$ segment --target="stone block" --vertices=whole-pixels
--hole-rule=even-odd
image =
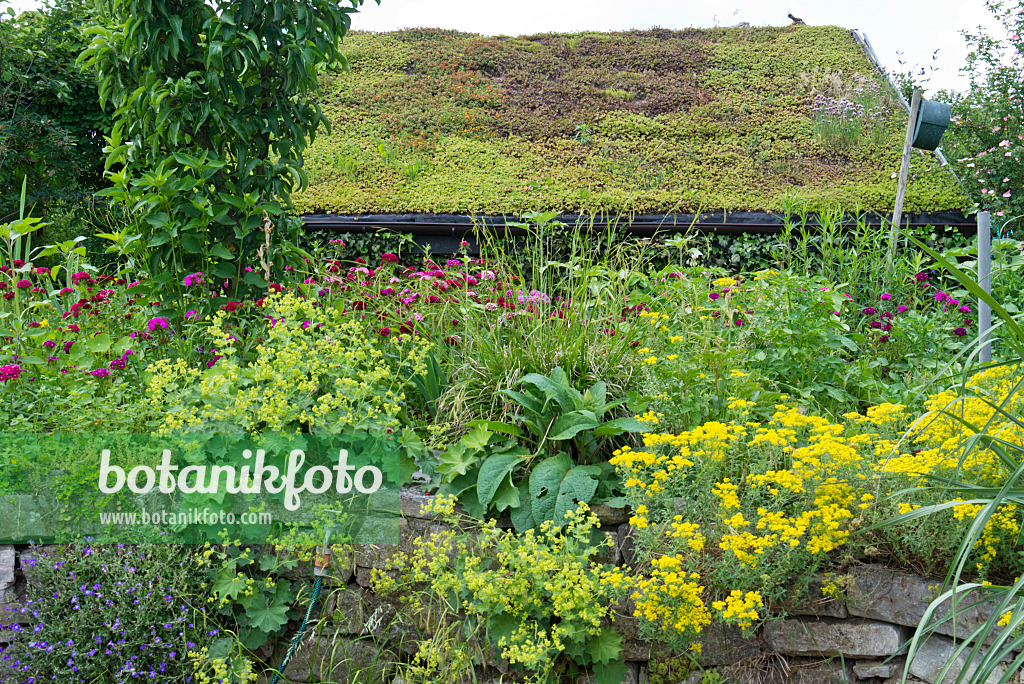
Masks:
[[[0,545],[0,590],[10,589],[14,584],[15,580],[15,550],[13,545]]]
[[[712,667],[730,665],[756,657],[761,654],[761,648],[757,639],[744,637],[741,630],[737,627],[726,625],[717,622],[713,622],[703,628],[697,639],[701,645],[700,663],[706,667]]]
[[[815,575],[808,584],[806,595],[790,598],[783,607],[788,615],[799,616],[808,616],[842,618],[849,618],[849,613],[844,602],[822,594],[825,580],[824,575]]]
[[[592,558],[593,562],[604,564],[618,565],[620,559],[619,548],[619,540],[617,531],[604,531],[603,534],[607,544],[610,539],[610,544],[603,547]]]
[[[885,657],[898,653],[904,642],[905,630],[892,624],[862,620],[853,621],[819,620],[786,620],[765,625],[763,634],[766,645],[772,650],[782,654],[798,656],[815,656],[827,658],[842,655],[845,659]]]
[[[631,568],[636,568],[636,554],[635,541],[633,536],[635,533],[634,529],[629,524],[623,524],[618,527],[619,549],[620,564]]]
[[[967,665],[967,657],[969,649],[959,656],[940,683],[939,676],[942,670],[952,657],[957,647],[952,639],[940,636],[931,636],[923,643],[914,657],[908,664],[909,673],[914,676],[930,684],[951,684],[956,681],[961,672]],[[1006,668],[997,668],[997,670],[985,680],[986,684],[997,684]],[[972,665],[968,671],[971,675],[977,668]]]
[[[849,614],[916,628],[943,582],[937,580],[927,580],[921,577],[895,571],[876,565],[858,567],[852,571],[853,581],[847,592]],[[956,635],[970,634],[991,615],[992,608],[983,604],[975,607],[964,609],[958,607],[958,615],[955,626],[951,621],[936,625],[934,632],[951,637],[956,629]],[[935,612],[935,620],[941,619],[949,614],[948,602]],[[958,603],[965,606],[976,602],[972,594],[966,594],[958,599]]]
[[[311,682],[359,682],[363,684],[388,684],[391,680],[395,661],[394,654],[381,648],[371,639],[352,639],[335,635],[331,636],[312,634],[304,638],[283,672],[285,681],[304,684]]]
[[[330,620],[332,628],[340,635],[360,635],[363,631],[365,620],[364,610],[365,598],[365,592],[363,588],[357,586],[350,588],[346,587],[334,590],[329,595],[325,604],[324,615]]]
[[[631,514],[628,507],[611,507],[603,503],[591,505],[591,512],[597,516],[603,529],[614,529],[619,525],[628,523]]]
[[[854,663],[853,668],[854,675],[858,679],[889,678],[902,673],[902,659],[894,660],[888,661],[859,661]]]

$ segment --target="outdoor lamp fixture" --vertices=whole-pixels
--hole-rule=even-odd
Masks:
[[[951,106],[945,103],[922,99],[922,89],[915,88],[910,109],[893,216],[891,238],[889,253],[889,266],[893,264],[895,249],[901,217],[909,169],[909,165],[912,147],[932,151],[937,148],[942,137],[950,122]]]

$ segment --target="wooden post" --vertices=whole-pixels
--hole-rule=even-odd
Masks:
[[[897,192],[892,220],[888,263],[890,270],[894,266],[896,245],[899,235],[899,230],[904,199],[908,177],[912,147],[922,96],[922,90],[915,87],[911,104],[899,176]]]

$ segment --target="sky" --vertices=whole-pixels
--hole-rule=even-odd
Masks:
[[[744,21],[756,26],[787,25],[789,12],[811,25],[835,25],[859,30],[867,36],[887,71],[907,71],[915,67],[936,68],[926,86],[926,95],[941,89],[964,90],[967,80],[959,73],[966,55],[966,46],[960,31],[984,25],[1003,38],[982,0],[624,0],[549,0],[539,3],[518,3],[501,0],[382,0],[379,6],[372,0],[367,0],[361,12],[353,17],[353,30],[382,31],[419,27],[443,28],[490,35],[519,35],[547,32],[604,31],[636,29],[730,26]],[[14,0],[9,4],[19,11],[40,5],[38,0]]]

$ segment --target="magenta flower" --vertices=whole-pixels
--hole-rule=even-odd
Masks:
[[[709,299],[713,301],[713,300],[717,300],[720,296],[719,292],[714,292],[709,294]]]
[[[202,281],[203,272],[196,272],[185,277],[182,284],[186,287],[190,287],[196,284],[200,284]]]
[[[907,311],[909,307],[901,305],[897,307],[897,313],[901,314]]]
[[[965,328],[961,327],[957,328],[953,331],[955,335],[960,336],[964,336],[967,332]]]
[[[948,296],[945,292],[940,291],[935,294],[935,301],[937,302],[941,302],[945,301]]]
[[[155,317],[147,322],[147,327],[150,332],[155,332],[157,328],[162,329],[167,329],[169,326],[169,320],[159,317]]]
[[[389,335],[391,331],[390,332],[390,328],[385,326],[379,329],[379,334],[381,337],[385,337]]]
[[[30,281],[24,279],[20,279],[22,280],[17,281],[16,286],[19,289],[26,289],[31,287],[32,285]]]
[[[881,301],[882,300],[891,300],[892,298],[891,294],[885,293],[880,296]]]
[[[963,305],[958,308],[958,310],[962,313],[967,314],[971,313],[971,309],[968,305]]]
[[[10,364],[8,365],[0,366],[0,382],[5,382],[8,380],[17,379],[22,372],[22,368],[16,364]]]
[[[868,316],[874,315],[877,313],[877,309],[873,307],[867,307],[863,309],[862,310],[862,314]]]
[[[110,373],[108,369],[104,368],[99,368],[94,370],[90,373],[92,376],[100,379],[104,378],[109,377]]]

